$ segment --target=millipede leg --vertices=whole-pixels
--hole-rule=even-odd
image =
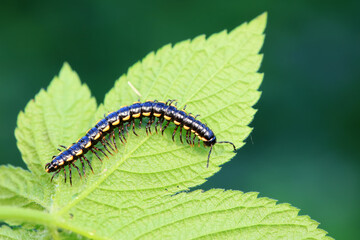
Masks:
[[[70,184],[72,187],[72,176],[71,165],[69,165],[69,176]]]
[[[152,119],[150,126],[151,125],[154,123],[155,123],[156,117],[154,116],[151,117]]]
[[[123,141],[127,142],[124,132],[124,126],[120,127],[122,128],[119,127],[118,132],[119,130],[119,138],[124,145],[126,143],[123,143],[125,142]],[[123,137],[124,139],[124,141],[121,139],[121,136]],[[120,136],[120,133],[122,135]]]
[[[112,151],[115,151],[111,145],[106,139],[105,136],[103,139],[106,144],[110,147]],[[111,154],[111,153],[110,152],[110,154]]]
[[[65,149],[67,149],[67,147],[63,145],[58,145],[61,147]],[[64,151],[58,148],[56,149],[61,152]]]
[[[82,157],[79,158],[82,166],[84,178],[86,178],[86,174],[85,167]]]
[[[188,139],[188,143],[191,147],[192,145],[192,133],[190,129],[189,132]]]
[[[170,122],[171,121],[167,121],[167,122],[163,129],[161,131],[163,136],[163,133],[168,126],[169,126]]]
[[[67,179],[66,173],[66,169],[64,168],[63,167],[64,171],[64,179],[65,177],[64,181],[66,184],[66,177]]]
[[[109,149],[110,147],[112,151],[115,152],[115,150],[111,144],[111,138],[110,140],[111,136],[110,134],[109,136],[109,141],[104,137],[103,139],[105,143],[109,146]]]
[[[97,151],[103,152],[101,153],[104,154],[107,159],[108,157],[108,156],[103,150],[98,148],[94,146],[92,147]]]
[[[178,100],[174,99],[172,101],[171,99],[168,105],[170,105],[174,102]]]
[[[138,135],[135,131],[135,122],[136,121],[132,120],[132,130],[135,135],[138,136]]]
[[[149,130],[148,131],[149,126],[149,122],[152,120],[150,118],[149,120],[145,126],[145,128],[147,136],[148,136]]]
[[[186,131],[186,141],[190,146],[189,137],[189,132],[191,137],[191,130],[190,129]]]
[[[155,118],[151,117],[150,118],[146,126],[146,131],[147,135],[149,131],[150,134],[152,134],[151,131],[151,126],[153,122],[153,119]]]
[[[180,135],[179,135],[181,143],[183,144],[182,133],[183,128],[184,127],[180,126]]]
[[[126,135],[129,136],[129,134],[127,126],[124,126],[123,131],[123,136],[125,140],[125,142],[127,142]]]
[[[149,129],[151,134],[151,128],[154,123],[155,123],[155,118],[156,120],[155,116],[152,116],[151,121],[149,125]]]
[[[111,155],[112,155],[112,154],[108,148],[107,147],[104,141],[103,140],[102,138],[100,141],[100,142],[103,146],[106,151]]]
[[[159,124],[161,119],[159,118],[157,122],[155,124],[155,130],[157,134],[158,132],[157,127]],[[160,130],[161,130],[161,129],[160,128]]]
[[[118,151],[115,138],[115,133],[116,132],[112,131],[112,137],[114,146],[116,150],[117,153]]]
[[[130,126],[130,123],[127,124],[123,125],[123,129],[125,130],[124,133],[126,131],[128,137],[129,135],[128,127]]]
[[[163,125],[163,124],[165,120],[166,119],[163,118],[159,119],[159,124],[160,128],[159,131],[162,131]]]
[[[195,146],[195,142],[196,134],[195,134],[192,140],[192,146]]]
[[[114,130],[112,130],[108,135],[107,141],[108,140],[110,146],[112,147],[113,146],[112,143],[112,139],[110,138],[112,138],[114,134]],[[116,151],[112,148],[114,152],[118,152]]]
[[[123,131],[121,131],[123,130],[119,131],[119,134],[121,133],[121,135],[124,139],[124,142],[121,138],[120,135],[119,136],[121,142],[125,145],[125,144],[127,141]]]
[[[98,159],[102,162],[102,160],[98,155],[93,149],[90,149],[91,152],[96,155]],[[99,150],[98,148],[97,150]],[[105,154],[105,156],[106,156],[106,155]]]
[[[200,147],[200,139],[198,137],[198,147]]]
[[[105,152],[104,150],[103,152],[103,149],[93,146],[93,147],[96,151],[100,151],[103,155],[104,154],[105,157],[108,158],[108,156]]]
[[[73,163],[71,163],[72,166],[77,169],[77,170],[79,174],[81,180],[82,178],[79,168]]]
[[[142,121],[142,117],[140,117],[139,125],[139,129],[141,129]]]
[[[177,124],[172,135],[172,140],[175,141],[174,138],[177,130],[179,126]]]
[[[60,171],[62,169],[60,169],[54,173],[51,178],[51,183],[52,181],[56,174],[57,175]]]
[[[94,172],[90,162],[84,155],[83,157],[88,164],[93,174],[94,174]]]

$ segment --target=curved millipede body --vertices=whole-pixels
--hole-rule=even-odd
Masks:
[[[175,100],[169,100],[166,102],[154,101],[147,101],[143,103],[137,102],[129,106],[122,107],[117,111],[110,113],[102,119],[92,128],[87,131],[86,135],[67,148],[65,146],[59,145],[65,150],[57,149],[61,152],[57,156],[53,156],[52,161],[45,165],[46,172],[55,172],[52,177],[51,180],[63,169],[66,183],[66,173],[65,166],[69,166],[69,176],[70,184],[72,184],[71,167],[75,168],[81,177],[82,176],[79,168],[74,163],[79,159],[81,163],[84,177],[85,175],[85,169],[84,160],[88,165],[93,173],[93,170],[90,162],[84,155],[89,151],[96,155],[101,162],[102,160],[98,153],[100,152],[108,158],[107,154],[111,154],[117,150],[115,138],[115,130],[117,129],[119,133],[118,135],[121,142],[125,144],[126,140],[125,133],[128,133],[128,127],[130,126],[134,134],[137,135],[135,131],[135,120],[139,118],[139,129],[144,118],[148,118],[145,129],[147,134],[151,133],[151,126],[155,123],[155,131],[158,132],[158,127],[162,134],[172,121],[176,125],[172,136],[173,142],[177,130],[180,129],[180,140],[183,144],[182,128],[186,131],[185,138],[186,142],[191,145],[195,145],[195,138],[198,137],[198,142],[203,141],[205,146],[210,146],[207,163],[208,168],[211,151],[214,145],[218,143],[226,143],[231,144],[236,152],[236,148],[233,143],[226,141],[217,142],[216,138],[212,130],[203,123],[195,118],[199,115],[195,116],[185,113],[185,107],[181,110],[177,109],[176,104],[173,104]],[[100,142],[104,148],[99,148],[94,145]],[[107,135],[109,136],[108,140],[104,137]]]

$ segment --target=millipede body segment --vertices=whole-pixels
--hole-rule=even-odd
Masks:
[[[79,159],[81,163],[84,177],[85,175],[85,168],[84,161],[86,161],[93,173],[93,170],[90,162],[84,155],[89,151],[96,155],[101,162],[102,160],[98,153],[100,152],[108,158],[107,154],[117,151],[117,147],[115,139],[115,129],[119,132],[118,137],[124,145],[126,142],[126,134],[128,134],[128,127],[131,127],[134,134],[137,135],[135,131],[135,120],[139,118],[139,128],[141,128],[143,118],[148,118],[145,128],[147,134],[151,133],[151,127],[155,122],[155,131],[158,132],[158,127],[162,134],[172,121],[176,125],[172,135],[173,142],[177,129],[180,129],[180,140],[183,144],[182,128],[186,131],[185,138],[186,144],[195,145],[195,139],[198,138],[198,145],[202,140],[204,145],[210,147],[207,164],[208,168],[211,151],[214,145],[218,143],[226,143],[231,144],[236,152],[236,148],[233,143],[226,141],[217,142],[216,138],[212,130],[203,123],[196,119],[198,115],[187,114],[185,111],[186,106],[180,110],[176,108],[175,100],[169,100],[166,102],[154,101],[147,101],[143,103],[137,102],[129,106],[122,107],[117,111],[110,113],[102,119],[92,128],[87,131],[86,135],[67,148],[65,146],[59,145],[65,150],[57,149],[61,152],[57,156],[53,156],[52,161],[45,165],[46,172],[55,172],[51,179],[63,169],[66,183],[66,173],[65,166],[69,166],[69,175],[70,184],[72,184],[71,167],[75,168],[81,177],[82,176],[79,168],[74,163]],[[99,148],[94,145],[100,142],[104,148]],[[105,138],[107,134],[109,136],[108,140]]]

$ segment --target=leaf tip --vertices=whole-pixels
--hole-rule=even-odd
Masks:
[[[73,84],[75,84],[80,85],[81,83],[80,79],[76,72],[76,71],[73,70],[68,62],[64,62],[62,66],[58,75],[58,79],[62,82],[70,82]]]
[[[263,33],[265,29],[267,22],[267,12],[264,12],[255,18],[251,21],[250,21],[248,25],[249,29],[252,29],[254,32],[259,33]]]
[[[63,72],[73,71],[72,70],[72,69],[70,65],[67,61],[65,61],[62,66],[60,70],[60,74],[59,75]]]

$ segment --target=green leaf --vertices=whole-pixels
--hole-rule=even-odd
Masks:
[[[57,144],[63,144],[67,146],[73,142],[107,112],[118,110],[120,106],[138,100],[155,99],[159,100],[178,99],[179,109],[187,104],[187,111],[200,115],[200,119],[213,129],[219,141],[224,140],[234,142],[239,149],[252,129],[248,126],[256,112],[252,107],[260,97],[258,89],[263,77],[258,71],[262,58],[259,52],[264,39],[263,31],[266,24],[266,13],[228,33],[224,31],[206,38],[202,36],[172,46],[168,45],[149,55],[129,69],[128,73],[120,78],[105,98],[104,103],[96,110],[96,105],[87,87],[81,84],[76,74],[65,63],[58,78],[54,78],[47,91],[42,90],[27,106],[24,113],[19,114],[16,136],[21,153],[31,172],[7,167],[0,168],[0,176],[11,176],[0,178],[0,218],[10,223],[25,221],[33,223],[35,228],[40,230],[45,226],[45,234],[56,239],[70,239],[79,236],[95,239],[171,238],[264,238],[307,238],[324,239],[327,232],[317,229],[318,224],[307,217],[298,217],[298,210],[286,204],[276,205],[274,200],[258,198],[256,193],[244,194],[238,191],[211,190],[207,192],[196,191],[188,193],[189,188],[199,185],[219,170],[221,166],[234,156],[231,145],[215,145],[210,161],[210,167],[206,168],[208,148],[191,147],[180,143],[178,132],[174,143],[171,139],[173,125],[162,134],[146,135],[145,131],[137,129],[138,137],[130,133],[126,146],[117,141],[118,151],[101,163],[92,155],[93,175],[87,168],[87,177],[81,180],[73,168],[73,186],[64,183],[61,173],[50,183],[51,175],[45,173],[44,166],[56,152]],[[27,182],[26,187],[16,187],[22,181]],[[11,203],[11,198],[15,199],[16,204]]]
[[[82,233],[92,238],[99,239],[106,239],[102,236],[111,239],[162,239],[167,238],[188,239],[198,238],[235,239],[280,239],[332,239],[326,236],[326,232],[317,228],[318,224],[307,216],[298,216],[298,210],[288,204],[276,204],[275,200],[264,198],[257,198],[257,193],[248,193],[244,194],[238,191],[226,191],[214,189],[206,192],[197,191],[189,193],[182,193],[174,196],[170,196],[144,201],[140,207],[126,209],[114,206],[112,212],[107,212],[108,220],[104,222],[103,219],[97,219],[98,224],[96,229],[88,233]],[[73,215],[75,219],[64,221],[57,216],[47,216],[41,212],[37,214],[33,211],[19,211],[11,208],[7,211],[14,214],[10,216],[26,218],[32,215],[37,217],[33,220],[38,223],[42,223],[50,227],[58,226],[68,230],[79,231],[86,228],[78,225],[77,221],[85,224],[90,220],[95,220],[82,215]],[[6,210],[0,208],[0,220]],[[98,209],[94,215],[98,216],[102,209]],[[122,217],[117,219],[120,213]]]
[[[46,209],[57,206],[57,201],[56,194],[62,194],[63,189],[68,187],[62,184],[56,188],[49,182],[49,175],[44,170],[45,163],[51,161],[51,157],[58,154],[59,143],[67,146],[83,135],[90,125],[96,110],[96,103],[89,90],[85,84],[81,84],[80,80],[76,73],[72,71],[69,65],[65,63],[60,72],[58,77],[54,77],[47,90],[41,90],[27,105],[24,112],[20,112],[18,119],[18,123],[15,132],[18,147],[26,164],[31,172],[28,172],[21,169],[13,169],[4,167],[0,169],[0,200],[1,204],[21,206],[28,205],[35,209],[41,208]],[[74,188],[69,194],[76,192]],[[62,205],[67,203],[60,202]]]
[[[25,112],[20,112],[15,133],[18,147],[26,164],[30,170],[38,175],[45,175],[44,168],[45,162],[58,152],[53,151],[57,148],[59,144],[68,145],[73,142],[87,130],[96,110],[96,104],[95,99],[91,97],[90,91],[86,85],[81,83],[77,74],[71,70],[69,65],[65,63],[60,72],[59,77],[54,78],[46,91],[42,90],[36,95],[34,100],[30,101],[25,108]]]
[[[307,216],[297,217],[298,209],[285,204],[276,205],[275,200],[264,198],[257,198],[257,193],[248,193],[244,194],[238,191],[224,191],[215,189],[205,192],[197,191],[190,193],[182,193],[178,195],[165,197],[158,201],[149,200],[145,202],[146,206],[121,227],[111,237],[115,239],[118,235],[125,239],[133,239],[137,238],[146,239],[154,239],[173,238],[174,235],[179,239],[200,239],[204,238],[219,239],[261,239],[265,238],[274,239],[284,238],[289,239],[321,239],[325,238],[326,231],[317,229],[318,223],[309,219]]]
[[[42,232],[27,230],[19,228],[12,229],[9,227],[5,225],[4,225],[0,227],[0,239],[5,240],[14,240],[33,239],[46,239],[45,236],[46,235]]]
[[[39,181],[39,179],[36,175],[29,172],[20,168],[15,168],[11,166],[0,166],[0,205],[5,205],[22,207],[41,210],[45,208],[47,204],[44,200],[49,198],[49,195],[45,195],[48,193],[44,189],[46,185],[44,182]]]
[[[50,198],[49,191],[45,190],[46,183],[40,180],[36,175],[29,172],[20,168],[15,168],[11,166],[0,166],[0,206],[18,207],[22,208],[38,210],[42,210],[46,209],[47,203]],[[5,221],[11,225],[18,225],[23,224],[23,226],[30,229],[34,227],[34,225],[25,222],[20,219],[13,221]]]

